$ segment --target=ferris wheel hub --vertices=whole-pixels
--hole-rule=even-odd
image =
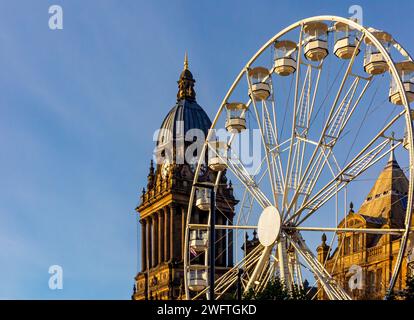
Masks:
[[[258,238],[261,244],[266,247],[273,245],[279,236],[281,228],[281,219],[279,211],[276,207],[272,206],[267,206],[262,212],[259,219],[258,226]]]

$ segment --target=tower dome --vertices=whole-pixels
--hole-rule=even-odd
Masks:
[[[190,142],[186,134],[189,130],[196,129],[201,130],[204,136],[203,139],[207,135],[208,131],[211,126],[211,120],[201,106],[196,101],[195,96],[194,85],[195,81],[192,74],[188,68],[188,64],[187,53],[184,60],[184,69],[182,72],[178,81],[178,86],[177,101],[173,108],[168,112],[161,125],[157,140],[157,152],[162,152],[167,149],[172,151],[171,155],[175,155],[175,151],[177,146],[177,142],[181,140],[184,146],[193,142],[193,137],[199,136],[195,134],[190,134]]]

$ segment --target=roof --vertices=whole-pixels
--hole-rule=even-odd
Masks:
[[[366,218],[367,222],[371,222],[375,224],[380,223],[379,218],[387,219],[390,218],[391,222],[391,227],[401,227],[404,223],[406,204],[406,198],[408,190],[408,180],[395,158],[393,152],[391,152],[390,158],[386,165],[380,174],[359,210],[358,213]]]
[[[365,219],[365,220],[367,223],[372,224],[377,224],[375,225],[381,226],[385,225],[387,221],[388,220],[382,217],[373,217],[366,215],[359,214]]]
[[[174,142],[179,138],[184,137],[187,132],[192,129],[201,129],[206,136],[211,126],[211,122],[208,116],[201,106],[200,107],[196,101],[183,100],[179,100],[173,108],[169,112],[163,121],[160,130],[157,141],[157,146],[163,145],[170,141]]]
[[[197,139],[193,137],[200,137],[197,133],[191,134],[191,141],[186,141],[186,134],[193,129],[200,129],[203,133],[205,138],[211,126],[211,120],[201,106],[196,101],[195,96],[196,96],[194,88],[195,81],[192,74],[188,68],[188,57],[186,52],[184,60],[184,68],[178,81],[178,85],[177,102],[165,117],[161,125],[157,140],[157,152],[162,153],[165,149],[171,156],[175,155],[177,140],[182,140],[186,146]],[[168,150],[172,146],[172,150]]]
[[[346,218],[347,223],[350,223],[352,220],[363,219],[368,228],[403,228],[406,211],[406,207],[408,187],[408,180],[398,163],[393,152],[391,152],[389,160],[381,172],[360,208],[358,212],[353,211],[353,206],[351,203],[351,208]],[[367,248],[375,246],[383,239],[384,234],[369,234],[367,237]],[[339,252],[337,247],[330,255],[329,260]],[[339,226],[344,226],[345,218],[339,224]],[[393,239],[397,236],[392,236]]]

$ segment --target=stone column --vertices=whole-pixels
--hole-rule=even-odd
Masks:
[[[185,240],[186,225],[187,219],[187,210],[188,206],[183,206],[181,209],[181,237],[180,260],[183,260],[184,256]]]
[[[173,240],[172,242],[173,236],[173,227],[174,229],[173,222],[173,210],[171,206],[169,206],[167,210],[168,214],[168,232],[169,246],[168,244],[169,250],[169,261],[172,261],[173,257]]]
[[[171,235],[172,255],[172,259],[180,261],[181,259],[182,233],[182,210],[181,206],[171,205]]]
[[[164,224],[164,216],[162,208],[161,210],[157,212],[158,216],[158,262],[159,264],[163,262],[164,260],[164,242],[165,240],[163,236]]]
[[[157,262],[157,258],[156,243],[157,238],[155,230],[156,230],[156,223],[154,215],[152,215],[151,218],[151,256],[152,258],[151,267],[153,267],[155,266]]]
[[[174,250],[174,224],[173,226],[174,218],[174,208],[173,204],[171,204],[167,207],[169,207],[169,233],[170,251],[169,258],[170,256],[170,261],[174,260],[175,251]]]
[[[155,213],[157,212],[153,213],[153,219],[154,223],[153,232],[154,252],[153,250],[154,260],[154,266],[158,265],[159,260],[158,249],[159,245],[158,236],[158,227],[159,223],[157,213]]]
[[[147,261],[146,242],[147,244],[146,237],[146,221],[143,219],[140,220],[141,228],[141,271],[144,272],[147,268]]]
[[[153,218],[150,217],[146,218],[147,223],[146,226],[147,246],[146,244],[147,260],[147,267],[149,270],[152,266],[152,219]]]
[[[169,207],[167,206],[163,208],[164,220],[164,261],[167,262],[170,260],[170,225],[169,220],[170,222],[169,215]]]

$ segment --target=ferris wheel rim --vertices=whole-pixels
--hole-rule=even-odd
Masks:
[[[413,166],[414,158],[413,133],[413,123],[410,118],[410,106],[401,78],[389,53],[378,39],[368,29],[352,20],[342,17],[326,15],[321,15],[300,20],[283,29],[266,42],[251,58],[242,69],[228,90],[215,116],[210,129],[205,140],[196,169],[194,173],[194,179],[190,197],[187,215],[187,227],[190,222],[192,209],[195,196],[196,184],[198,180],[201,164],[209,145],[213,130],[216,126],[218,120],[230,96],[245,73],[247,73],[251,65],[256,61],[258,57],[276,41],[282,37],[287,33],[299,27],[303,28],[303,25],[310,22],[323,21],[342,22],[360,32],[371,41],[383,56],[388,66],[391,77],[395,81],[402,100],[402,106],[405,110],[406,127],[409,141],[409,148],[408,152],[409,156],[409,187],[404,233],[401,238],[401,243],[396,265],[393,270],[391,281],[388,290],[387,295],[392,291],[402,263],[402,257],[406,249],[408,237],[410,229],[412,214],[407,214],[412,211],[412,205],[414,193],[414,183],[412,177],[414,177],[414,170]],[[186,226],[184,252],[184,271],[185,293],[187,300],[189,296],[187,273],[188,265],[188,238],[189,230]],[[393,38],[392,44],[399,52],[403,56],[412,62],[413,60],[409,53]],[[222,172],[218,172],[214,187],[216,191],[220,180]]]

